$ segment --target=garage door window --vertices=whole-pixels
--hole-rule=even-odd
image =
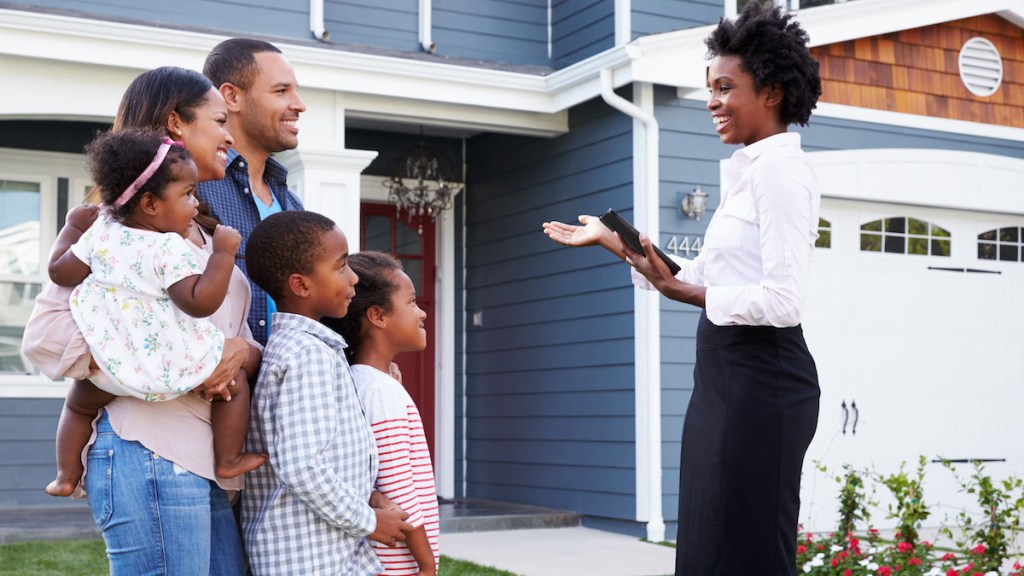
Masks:
[[[993,229],[978,235],[978,258],[984,260],[994,260],[1018,262],[1022,260],[1022,254],[1021,245],[1024,240],[1024,230],[1020,227],[1007,227],[1005,228]]]
[[[818,232],[819,235],[815,243],[815,247],[820,248],[830,248],[831,244],[831,222],[819,217]]]
[[[951,240],[949,231],[929,222],[914,218],[902,217],[893,217],[865,223],[861,227],[861,251],[949,257],[951,252]]]

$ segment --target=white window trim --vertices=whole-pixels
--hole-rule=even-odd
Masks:
[[[83,155],[62,153],[42,152],[0,148],[0,179],[34,182],[40,183],[40,263],[46,262],[56,236],[57,224],[57,210],[56,199],[58,178],[69,178],[68,207],[80,204],[84,198],[84,191],[90,180],[86,172]],[[70,380],[52,381],[42,375],[0,374],[0,398],[58,398],[65,396]],[[48,282],[44,268],[39,275],[28,278],[20,277],[15,280]],[[7,282],[14,277],[3,277]]]

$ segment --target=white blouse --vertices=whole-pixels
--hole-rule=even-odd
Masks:
[[[743,325],[789,327],[800,324],[808,279],[810,258],[817,236],[820,200],[816,177],[801,147],[801,134],[785,132],[764,139],[735,151],[729,162],[720,204],[709,224],[701,254],[691,261],[673,257],[683,268],[675,277],[684,282],[707,287],[705,305],[707,317],[714,325]],[[640,288],[653,289],[649,283],[633,269],[634,283]]]

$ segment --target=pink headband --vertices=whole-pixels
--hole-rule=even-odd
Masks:
[[[147,167],[136,179],[116,200],[113,205],[115,207],[120,207],[127,203],[152,176],[159,168],[166,156],[171,146],[183,146],[182,142],[174,141],[165,135],[152,161]]]

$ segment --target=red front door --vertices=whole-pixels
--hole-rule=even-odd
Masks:
[[[405,271],[414,283],[418,296],[418,304],[427,314],[426,328],[427,336],[427,347],[422,352],[400,354],[395,360],[402,372],[403,383],[420,411],[430,452],[433,460],[435,407],[435,273],[436,269],[435,226],[427,218],[422,227],[422,234],[418,232],[420,223],[410,224],[406,218],[397,218],[395,207],[389,204],[361,203],[361,250],[375,250],[391,254],[401,261]]]

